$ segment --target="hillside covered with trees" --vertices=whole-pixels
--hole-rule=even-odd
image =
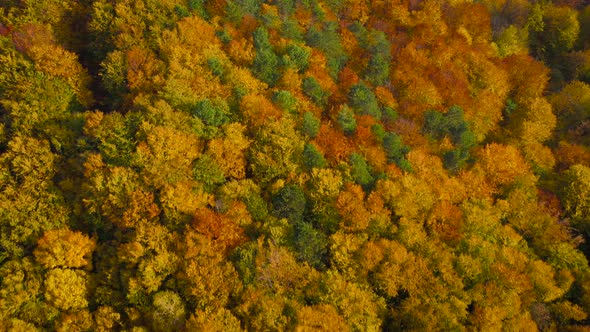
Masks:
[[[0,5],[0,331],[589,331],[590,319],[590,5],[583,0],[1,0]]]

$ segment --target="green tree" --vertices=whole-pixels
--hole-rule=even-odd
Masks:
[[[387,157],[389,163],[395,163],[402,169],[406,171],[411,171],[411,166],[405,157],[410,150],[402,141],[400,136],[396,134],[391,132],[387,132],[384,136],[382,145]]]
[[[291,113],[295,113],[297,105],[297,99],[288,91],[284,90],[280,90],[275,92],[272,97],[272,101],[278,106],[282,108],[282,109]]]
[[[311,50],[307,47],[294,43],[290,43],[286,48],[285,53],[286,53],[283,57],[283,63],[287,66],[297,68],[298,72],[302,73],[306,71],[308,67],[309,61],[311,54]]]
[[[307,169],[310,170],[314,168],[322,168],[328,165],[326,161],[321,153],[314,145],[310,143],[306,143],[304,147],[303,154],[303,162]]]
[[[214,190],[218,186],[223,184],[226,180],[225,176],[223,172],[217,164],[214,158],[212,158],[208,153],[200,155],[193,165],[193,178],[198,181],[203,183],[205,185],[205,189],[210,192]]]
[[[290,222],[294,224],[302,222],[304,213],[306,206],[306,199],[304,193],[298,186],[292,185],[287,185],[280,189],[272,199],[273,207],[273,214],[279,218],[287,218]]]
[[[253,64],[252,71],[257,78],[271,86],[274,85],[280,76],[279,68],[280,60],[274,51],[272,46],[269,41],[268,32],[263,26],[253,32],[254,43],[256,54]]]
[[[343,68],[348,58],[348,56],[342,46],[337,29],[338,27],[337,22],[326,22],[323,27],[320,28],[313,26],[307,31],[306,41],[310,46],[315,47],[324,52],[328,59],[328,66],[332,77],[336,77],[338,72]]]
[[[224,100],[214,100],[213,102],[208,99],[205,99],[195,104],[191,111],[192,115],[197,117],[201,119],[205,124],[215,126],[220,126],[228,123],[230,119],[229,108],[227,104]]]
[[[57,175],[59,156],[52,153],[49,142],[45,140],[39,140],[25,136],[14,136],[7,146],[7,150],[0,156],[1,181],[3,185],[0,191],[0,247],[9,256],[21,256],[31,249],[36,241],[45,231],[62,227],[67,224],[69,210],[62,193],[53,183],[53,177]]]
[[[338,114],[337,121],[344,133],[349,136],[353,135],[356,129],[357,124],[354,115],[354,113],[348,106],[344,105],[341,109]]]
[[[317,135],[319,131],[321,123],[321,121],[314,116],[312,112],[306,112],[303,116],[302,129],[302,133],[307,136],[311,138],[315,138]]]
[[[542,26],[542,30],[534,30],[530,35],[530,41],[531,45],[540,56],[548,56],[550,60],[560,53],[568,51],[573,48],[577,40],[580,29],[580,25],[577,16],[578,15],[575,9],[566,6],[562,7],[550,5],[543,7]]]
[[[313,102],[320,106],[324,106],[327,101],[328,93],[324,91],[320,85],[314,77],[310,76],[304,78],[302,82],[302,88],[305,95],[309,97]]]
[[[370,172],[370,168],[366,161],[361,155],[357,153],[352,153],[349,158],[349,162],[351,166],[351,175],[354,181],[358,184],[362,186],[365,191],[369,191],[372,186],[374,182],[374,179]]]
[[[328,240],[325,234],[314,228],[310,223],[303,222],[296,225],[295,229],[294,244],[296,256],[299,260],[304,261],[315,268],[319,269],[323,269],[327,258],[328,246]]]
[[[378,103],[377,98],[368,86],[361,82],[351,87],[348,96],[350,106],[354,109],[356,113],[361,114],[365,114],[370,115],[380,121],[382,115]]]

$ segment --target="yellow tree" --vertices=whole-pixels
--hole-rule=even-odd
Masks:
[[[48,272],[44,281],[44,294],[45,298],[49,303],[58,308],[65,311],[72,309],[79,309],[86,308],[88,305],[87,295],[88,277],[86,272],[78,270],[55,268]]]
[[[65,229],[47,231],[42,238],[38,240],[34,253],[36,260],[47,269],[50,269],[58,267],[63,268],[80,268],[85,267],[92,268],[92,253],[96,245],[95,240],[79,232],[75,232]]]

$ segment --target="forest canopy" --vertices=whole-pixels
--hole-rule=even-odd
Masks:
[[[267,0],[0,0],[0,331],[557,331],[586,331],[590,325],[590,7],[584,0]]]

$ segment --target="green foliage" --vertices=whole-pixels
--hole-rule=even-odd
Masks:
[[[213,126],[220,126],[229,122],[230,118],[229,113],[229,108],[227,104],[224,100],[216,100],[212,101],[208,99],[204,99],[195,104],[191,110],[191,114],[196,117],[202,120],[205,124]]]
[[[376,140],[379,144],[382,144],[386,134],[386,132],[382,125],[378,124],[375,124],[371,126],[371,131],[373,134]]]
[[[555,56],[562,52],[566,52],[573,48],[577,40],[580,29],[580,25],[577,16],[577,12],[573,9],[569,7],[559,7],[551,5],[542,8],[542,23],[540,23],[538,17],[538,12],[534,12],[537,16],[530,16],[535,18],[529,26],[529,30],[533,31],[530,35],[530,43],[532,48],[541,56],[546,56],[550,58]]]
[[[314,116],[312,112],[307,112],[303,114],[302,132],[303,134],[311,138],[315,138],[317,135],[319,131],[321,125],[321,121]]]
[[[15,136],[8,144],[7,149],[0,157],[0,167],[2,187],[0,191],[0,248],[11,256],[22,256],[26,250],[30,249],[39,236],[47,230],[62,227],[68,222],[69,207],[65,204],[62,192],[53,184],[52,180],[56,173],[58,158],[52,153],[48,142],[28,137]]]
[[[194,12],[195,12],[200,16],[204,18],[207,18],[208,16],[206,12],[204,7],[205,1],[203,0],[189,0],[187,2],[188,4],[188,8]]]
[[[324,52],[328,60],[328,66],[332,77],[336,77],[337,73],[343,68],[348,58],[348,57],[341,44],[340,37],[337,31],[337,26],[336,22],[326,22],[324,26],[320,29],[313,26],[307,31],[306,40],[309,45],[319,49]]]
[[[307,169],[310,170],[314,168],[322,168],[327,166],[327,163],[320,151],[319,152],[314,145],[310,143],[306,143],[304,147],[303,154],[303,162]]]
[[[193,175],[194,179],[204,184],[206,190],[211,192],[218,186],[225,182],[225,176],[223,172],[216,163],[214,159],[208,154],[203,154],[194,162],[193,169]]]
[[[391,123],[398,119],[398,113],[390,107],[383,107],[381,111],[382,113],[382,120],[386,123]]]
[[[127,69],[125,55],[119,51],[109,52],[104,61],[101,62],[100,67],[101,65],[100,72],[101,82],[104,88],[108,93],[108,99],[113,105],[117,105],[121,103],[124,95],[128,92],[127,81]]]
[[[356,113],[370,115],[380,121],[382,115],[379,107],[378,102],[374,94],[368,86],[361,82],[351,87],[348,95],[350,106],[354,109]]]
[[[272,198],[273,208],[273,214],[279,218],[285,218],[289,220],[289,222],[294,224],[302,222],[305,208],[306,206],[306,199],[304,193],[298,186],[292,185],[287,185],[280,189]]]
[[[498,53],[500,57],[504,57],[520,53],[525,52],[528,45],[528,29],[519,29],[515,25],[511,25],[507,28],[496,38],[495,42],[498,48]]]
[[[302,88],[305,95],[309,97],[313,102],[320,106],[324,106],[327,101],[329,94],[322,89],[320,85],[314,77],[310,76],[304,78],[302,82]]]
[[[292,172],[298,171],[298,161],[302,154],[304,144],[302,140],[291,121],[283,120],[279,122],[274,122],[261,129],[256,136],[253,145],[250,150],[249,159],[251,168],[255,179],[263,184],[267,184],[274,180],[288,176]]]
[[[304,222],[296,224],[294,244],[296,257],[301,260],[306,262],[317,269],[322,269],[325,267],[328,245],[328,240],[325,234],[314,228],[311,224]]]
[[[303,32],[297,20],[291,17],[282,20],[281,29],[281,33],[285,38],[289,38],[293,40],[299,41],[303,41]]]
[[[346,135],[350,135],[354,134],[357,125],[356,120],[354,116],[354,112],[350,108],[345,105],[341,109],[338,114],[337,121],[339,125]]]
[[[506,102],[506,104],[503,110],[503,114],[505,117],[509,117],[517,108],[518,106],[512,99],[508,99]]]
[[[411,171],[411,166],[405,157],[410,150],[406,145],[404,145],[399,135],[391,132],[387,132],[384,136],[382,145],[388,159],[388,162],[397,164],[401,169],[407,171]]]
[[[370,57],[364,74],[365,74],[366,79],[374,85],[385,85],[389,78],[391,57],[390,50],[390,44],[385,33],[378,30],[369,30],[357,23],[355,23],[350,28],[353,32],[358,40],[361,47],[368,51]]]
[[[581,222],[590,223],[590,168],[583,165],[574,165],[563,174],[562,184],[560,190],[564,207],[569,216],[575,218],[581,218]]]
[[[445,152],[443,156],[444,167],[451,171],[455,172],[464,167],[468,161],[470,157],[469,152],[463,149],[459,148]]]
[[[477,140],[473,132],[470,130],[468,122],[464,118],[463,109],[457,106],[453,106],[444,114],[432,110],[425,112],[424,117],[425,119],[423,128],[423,132],[427,133],[437,139],[441,139],[446,136],[450,137],[455,149],[450,150],[445,152],[443,156],[444,165],[448,169],[455,172],[464,167],[470,159],[470,155],[469,150],[477,144]],[[507,107],[512,107],[509,103]]]
[[[268,32],[265,28],[261,27],[253,32],[254,45],[256,50],[256,55],[253,64],[252,71],[257,78],[271,86],[274,85],[280,76],[279,66],[280,64],[280,59],[274,51],[269,39]]]
[[[232,21],[240,21],[243,16],[244,15],[248,14],[256,16],[259,14],[261,6],[263,2],[262,0],[231,0],[233,1],[228,1],[227,8],[228,13],[227,14]]]
[[[286,53],[283,58],[283,62],[285,66],[293,67],[297,69],[301,73],[307,70],[311,54],[311,50],[309,48],[302,46],[298,44],[292,43],[287,46],[285,51]]]
[[[357,153],[352,153],[349,158],[349,162],[351,166],[351,175],[353,179],[356,183],[360,185],[367,191],[372,187],[374,180],[373,176],[371,175],[370,168],[365,159],[361,155]]]
[[[135,149],[136,143],[134,137],[135,132],[130,124],[129,120],[125,118],[119,113],[114,113],[103,116],[100,112],[87,117],[87,125],[85,131],[88,137],[89,143],[98,148],[102,156],[107,163],[115,165],[131,165],[133,161],[132,155]],[[93,126],[94,121],[100,121],[98,126]]]
[[[278,7],[281,14],[286,16],[290,16],[294,12],[295,8],[295,1],[293,0],[280,0],[276,1],[277,8]]]
[[[590,7],[579,1],[425,1],[403,2],[320,0],[117,0],[8,0],[0,3],[0,331],[243,331],[345,331],[580,330],[590,313],[590,245],[590,141],[589,137]]]
[[[272,101],[277,105],[283,109],[291,113],[295,113],[296,112],[297,100],[289,91],[284,90],[280,90],[275,92],[272,97]]]
[[[253,193],[248,196],[245,200],[246,205],[249,212],[254,220],[261,221],[265,220],[269,214],[267,203],[259,194],[255,194]]]
[[[207,61],[208,66],[212,73],[217,76],[221,76],[224,74],[225,70],[222,63],[219,59],[215,58],[209,58]]]

